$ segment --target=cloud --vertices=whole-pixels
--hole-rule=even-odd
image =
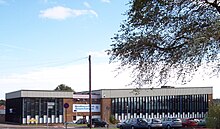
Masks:
[[[110,3],[110,0],[101,0],[101,2],[106,3]]]
[[[49,8],[45,10],[40,11],[39,17],[44,18],[59,20],[64,20],[71,17],[76,17],[84,15],[93,15],[97,17],[98,17],[98,14],[93,10],[77,10],[73,9],[60,6],[55,6],[57,7]]]
[[[71,87],[76,91],[84,91],[88,90],[89,86],[89,79],[88,81],[89,76],[88,63],[81,63],[81,64],[65,66],[66,67],[57,67],[43,68],[35,71],[31,71],[27,73],[8,75],[10,76],[5,76],[0,78],[0,83],[2,91],[7,92],[5,93],[12,92],[18,90],[24,89],[35,90],[52,90],[56,88],[59,84],[65,84]],[[109,64],[104,62],[102,63],[92,63],[92,90],[103,89],[107,89],[114,88],[112,89],[123,88],[127,88],[125,85],[130,82],[129,81],[129,77],[124,74],[115,77],[116,73],[112,71],[116,70],[115,69],[115,64]],[[3,98],[1,97],[5,94],[1,94],[0,98]]]
[[[71,87],[77,92],[82,91],[87,91],[89,87],[89,80],[88,63],[82,63],[80,64],[70,65],[63,67],[52,67],[44,68],[33,71],[27,73],[17,74],[13,74],[8,76],[4,76],[0,77],[0,82],[2,94],[0,94],[0,98],[3,99],[5,93],[12,92],[18,90],[24,89],[31,90],[52,90],[56,88],[60,84],[65,84]],[[127,69],[122,73],[117,76],[117,72],[115,70],[119,64],[108,64],[107,62],[97,63],[92,63],[92,90],[105,89],[110,89],[131,88],[135,88],[131,86],[125,86],[130,83],[132,79],[130,76],[131,70]],[[220,90],[220,79],[218,78],[206,79],[202,81],[201,78],[196,78],[194,81],[187,85],[183,85],[182,87],[196,87],[209,86],[213,86],[214,98],[220,98],[219,92]],[[177,86],[173,84],[169,84],[175,86]],[[148,86],[144,86],[145,88]]]
[[[90,4],[87,2],[82,3],[86,6],[86,7],[91,8]]]
[[[82,91],[87,91],[89,87],[89,79],[88,81],[89,75],[88,58],[80,58],[84,60],[80,64],[77,60],[77,64],[69,64],[61,65],[53,67],[49,67],[40,68],[24,73],[19,73],[8,75],[4,75],[4,76],[0,74],[0,82],[2,93],[0,95],[0,99],[4,99],[4,93],[12,92],[18,90],[24,89],[31,90],[52,90],[56,88],[60,84],[65,84],[71,87],[77,92]],[[118,67],[119,63],[109,64],[108,60],[104,60],[100,61],[99,59],[103,59],[108,58],[105,51],[104,50],[100,51],[92,51],[87,53],[86,55],[92,55],[92,71],[91,69],[92,77],[92,90],[103,89],[112,89],[131,88],[135,88],[132,86],[127,86],[133,79],[131,75],[133,69],[127,69],[122,72],[123,73],[117,74],[121,71],[116,71],[117,67]],[[207,78],[203,79],[200,74],[198,74],[191,82],[186,85],[181,86],[181,85],[176,84],[171,81],[168,85],[179,87],[194,87],[213,86],[214,90],[213,91],[213,98],[220,98],[220,80],[218,77],[214,78]],[[142,87],[146,88],[149,86],[144,86]]]

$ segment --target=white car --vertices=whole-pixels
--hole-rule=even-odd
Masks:
[[[182,127],[182,123],[181,119],[174,117],[166,117],[168,118],[163,118],[162,123],[163,128],[171,129],[172,128],[181,128]]]
[[[154,118],[149,118],[147,119],[148,125],[148,129],[157,128],[162,128],[162,121],[160,119]]]

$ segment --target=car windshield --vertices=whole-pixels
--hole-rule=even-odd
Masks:
[[[101,119],[97,118],[95,119],[91,119],[94,121],[101,121]]]
[[[176,118],[172,118],[173,121],[182,121],[180,119]]]
[[[159,119],[153,119],[153,122],[161,122],[161,120]]]
[[[138,119],[139,122],[147,122],[147,120],[145,119]]]
[[[129,119],[126,120],[121,123],[128,123]]]

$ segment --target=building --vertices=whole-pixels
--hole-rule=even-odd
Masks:
[[[4,123],[5,121],[5,105],[0,105],[0,123]]]
[[[184,117],[203,118],[207,112],[209,106],[212,102],[213,98],[213,87],[180,87],[176,88],[172,87],[164,87],[160,88],[122,89],[106,89],[96,90],[92,91],[92,117],[97,117],[109,121],[110,116],[114,116],[115,119],[120,120],[133,117],[137,117],[150,118],[155,117],[160,118],[168,116],[174,116],[182,118]],[[24,124],[39,123],[57,123],[70,122],[75,121],[80,118],[89,118],[89,99],[88,92],[81,92],[74,94],[70,92],[31,90],[21,90],[6,94],[6,112],[5,121],[8,122]],[[67,108],[64,108],[64,104]]]

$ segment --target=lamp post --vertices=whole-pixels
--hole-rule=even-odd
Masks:
[[[89,55],[89,117],[90,129],[92,128],[92,110],[91,109],[92,105],[92,101],[91,88],[91,55]]]
[[[64,104],[65,112],[65,128],[67,129],[67,109],[69,106],[69,104],[67,103]]]

